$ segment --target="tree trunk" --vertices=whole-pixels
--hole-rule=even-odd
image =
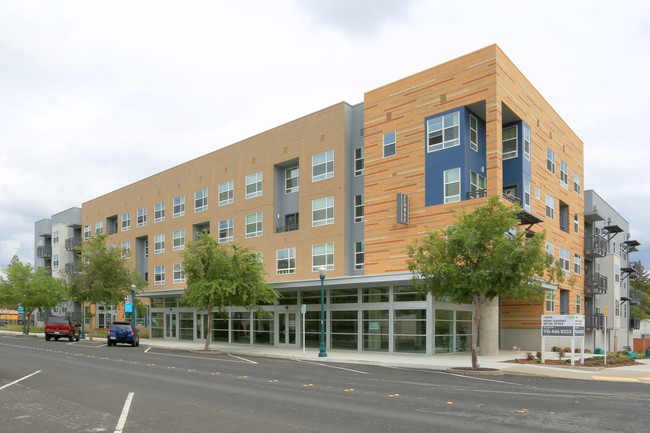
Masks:
[[[477,346],[479,325],[481,304],[480,299],[477,295],[474,295],[475,314],[474,314],[472,338],[472,370],[478,370]]]
[[[205,345],[204,349],[205,351],[209,351],[209,347],[211,342],[211,334],[213,318],[212,315],[212,308],[213,308],[212,304],[209,304],[207,309],[208,315],[208,326]]]
[[[29,313],[25,312],[24,316],[24,320],[26,321],[25,327],[26,325],[26,335],[29,335],[30,331],[31,315],[33,314],[33,310],[30,310]]]
[[[91,317],[89,333],[89,342],[93,342],[93,337],[94,323],[92,315]],[[94,299],[91,299],[89,302],[92,309],[92,305],[94,305]]]

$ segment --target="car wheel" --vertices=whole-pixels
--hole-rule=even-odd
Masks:
[[[50,341],[51,337],[51,336],[46,334],[45,336],[45,340],[48,341]]]
[[[135,339],[131,342],[131,346],[134,347],[136,346],[136,342]]]
[[[68,338],[70,342],[73,342],[74,341],[74,337],[73,335],[69,335]]]
[[[58,341],[60,337],[57,336],[53,338],[55,338],[55,341]]]
[[[139,346],[139,338],[136,342],[136,346],[140,347]]]
[[[76,342],[79,342],[80,340],[80,336],[77,336],[75,339]]]

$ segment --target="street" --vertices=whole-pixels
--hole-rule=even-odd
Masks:
[[[125,346],[107,347],[104,341],[72,343],[17,336],[1,335],[0,340],[0,416],[2,432],[265,432],[555,432],[645,432],[650,427],[650,389],[647,384],[546,378],[534,376],[473,377],[438,371],[241,356]]]

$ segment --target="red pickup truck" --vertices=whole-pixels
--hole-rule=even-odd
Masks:
[[[44,331],[45,333],[45,340],[49,341],[52,337],[57,340],[62,337],[67,337],[71,341],[80,341],[80,331],[79,326],[73,320],[66,317],[52,316],[46,322]]]

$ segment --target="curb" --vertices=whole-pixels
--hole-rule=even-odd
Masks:
[[[500,370],[496,369],[491,369],[475,370],[460,368],[449,368],[445,371],[451,373],[469,376],[503,376],[504,372]]]

